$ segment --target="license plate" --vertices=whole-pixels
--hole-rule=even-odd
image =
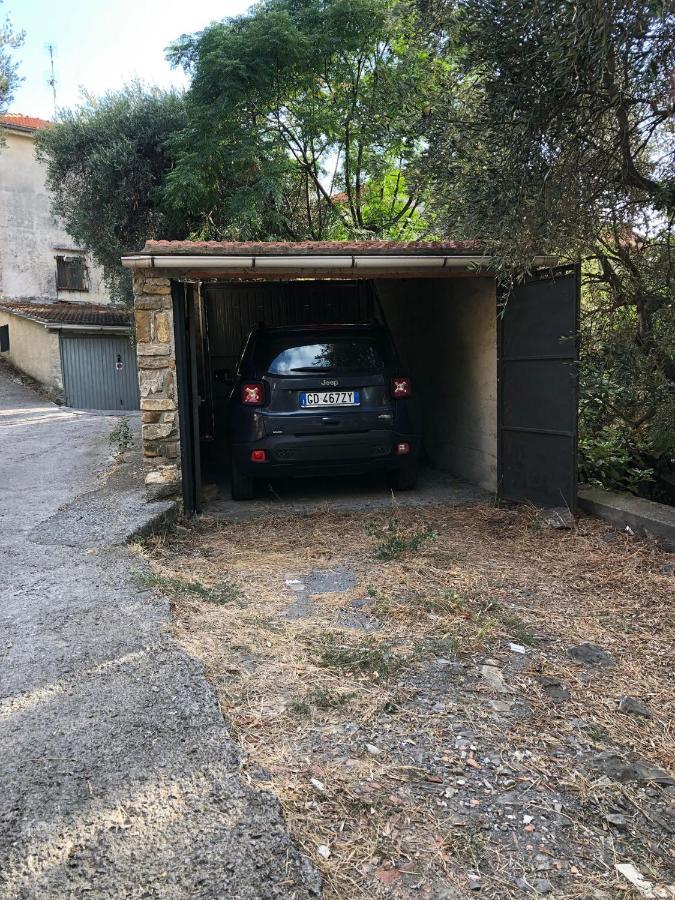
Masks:
[[[320,391],[318,392],[306,392],[300,393],[300,406],[304,408],[311,407],[332,407],[355,406],[360,405],[360,398],[359,391]]]

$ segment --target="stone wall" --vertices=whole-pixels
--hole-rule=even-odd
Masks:
[[[150,273],[138,272],[134,273],[134,298],[143,449],[146,466],[145,484],[148,500],[180,496],[181,490],[180,445],[176,375],[176,366],[171,289],[171,281],[154,270]]]

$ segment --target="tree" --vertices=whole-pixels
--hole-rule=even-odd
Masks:
[[[47,184],[52,196],[54,214],[62,219],[69,234],[92,253],[103,268],[107,284],[114,298],[128,302],[132,299],[129,273],[121,267],[120,258],[124,253],[140,249],[147,238],[184,238],[190,229],[188,223],[178,223],[168,217],[162,207],[162,193],[165,177],[175,163],[169,141],[186,123],[184,102],[180,95],[144,87],[137,82],[99,99],[86,95],[82,107],[62,112],[54,126],[38,133],[37,154],[47,165]]]
[[[673,477],[675,345],[673,226],[675,222],[675,149],[673,72],[675,68],[675,10],[656,0],[615,0],[593,4],[540,0],[516,4],[503,0],[464,0],[451,5],[432,2],[424,8],[427,23],[434,25],[438,49],[449,61],[445,94],[432,113],[424,172],[434,186],[430,194],[439,228],[452,234],[484,239],[505,268],[514,262],[524,271],[535,252],[543,250],[583,261],[581,409],[583,475],[634,488],[655,468],[662,473],[661,488]]]
[[[9,17],[5,17],[4,21],[0,21],[0,114],[4,113],[13,99],[14,91],[22,79],[18,76],[18,64],[12,60],[10,51],[21,46],[26,33],[14,31]],[[0,0],[1,5],[4,0]]]
[[[447,101],[437,106],[430,135],[429,166],[446,201],[440,211],[448,227],[488,235],[500,244],[518,242],[523,249],[533,250],[542,245],[570,250],[596,236],[599,224],[620,216],[628,223],[643,219],[645,208],[667,219],[675,213],[675,149],[673,123],[675,108],[672,75],[675,65],[675,11],[656,0],[614,0],[602,3],[578,3],[547,0],[514,4],[504,0],[465,0],[446,11],[438,45],[460,66],[452,72],[446,93]]]
[[[264,0],[247,14],[211,25],[199,34],[181,37],[169,50],[169,58],[188,72],[193,80],[187,96],[188,126],[173,144],[178,163],[167,179],[167,200],[180,216],[201,220],[200,237],[316,238],[335,237],[413,236],[419,229],[419,208],[423,195],[423,182],[411,174],[413,164],[421,155],[426,117],[438,87],[438,59],[418,40],[400,6],[386,0]]]

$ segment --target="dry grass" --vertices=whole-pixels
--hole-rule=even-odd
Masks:
[[[534,797],[572,796],[563,813],[575,826],[565,831],[565,847],[546,847],[565,889],[555,896],[588,897],[595,890],[623,891],[608,861],[608,833],[596,810],[621,790],[627,804],[644,805],[644,798],[630,788],[598,784],[576,760],[580,751],[621,747],[668,769],[673,766],[673,579],[660,571],[667,558],[654,546],[613,532],[596,520],[582,519],[572,531],[541,530],[532,511],[475,507],[403,509],[394,514],[317,514],[241,522],[202,520],[150,541],[144,548],[157,586],[173,599],[173,633],[189,652],[202,659],[252,776],[279,797],[294,837],[323,873],[327,898],[391,896],[440,897],[449,885],[464,894],[469,869],[482,874],[485,896],[528,896],[527,889],[514,887],[517,875],[531,876],[532,854],[543,848],[538,834],[507,833],[512,846],[496,840],[476,815],[511,784],[531,783]],[[347,566],[357,577],[353,590],[313,596],[311,616],[293,619],[286,612],[297,596],[284,584],[288,577]],[[488,655],[497,661],[525,713],[505,718],[495,715],[474,666]],[[591,671],[572,662],[565,648],[586,639],[613,653],[616,667]],[[653,878],[664,880],[664,850],[639,835],[631,860]],[[350,601],[362,599],[382,627],[368,634],[338,624]],[[617,712],[617,699],[626,693],[643,699],[654,712],[652,720],[638,720]],[[539,675],[559,677],[573,695],[564,706],[555,706],[540,688]],[[464,663],[468,677],[456,684],[444,674],[439,658]],[[508,640],[530,647],[523,668],[514,667]],[[461,744],[464,731],[476,742]],[[487,764],[491,752],[502,760]]]

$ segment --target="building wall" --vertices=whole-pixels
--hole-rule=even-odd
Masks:
[[[31,376],[57,394],[62,394],[63,386],[58,332],[50,332],[41,324],[0,310],[0,326],[9,324],[10,351],[1,354],[3,358],[7,358],[16,368]]]
[[[57,223],[50,210],[50,197],[46,189],[44,165],[36,159],[34,151],[34,134],[5,128],[2,133],[6,144],[0,148],[0,297],[8,299],[27,299],[81,301],[97,303],[109,303],[109,298],[102,280],[102,272],[89,255],[80,250],[64,229]],[[56,255],[85,256],[89,277],[89,292],[56,290]]]
[[[495,279],[484,277],[466,277],[450,279],[418,279],[374,282],[383,314],[392,332],[403,363],[413,381],[413,387],[422,405],[425,451],[431,465],[491,490],[497,490],[497,333]]]

